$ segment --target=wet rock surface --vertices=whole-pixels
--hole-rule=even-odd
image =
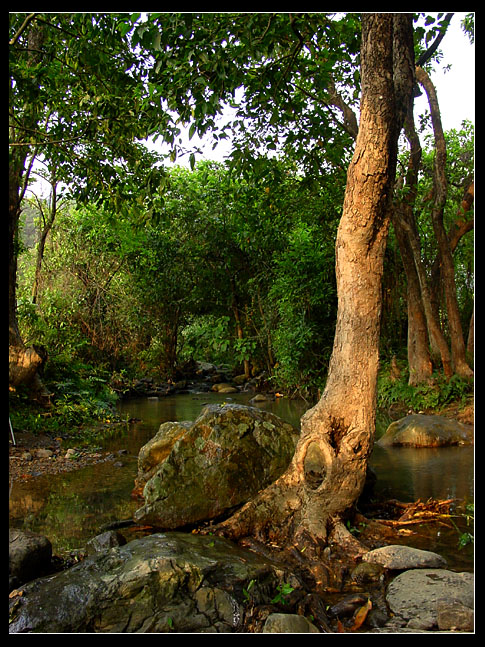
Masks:
[[[46,537],[29,531],[25,531],[14,529],[9,529],[9,590],[15,589],[14,588],[47,572],[50,566],[52,555],[52,546],[50,541]]]
[[[10,598],[10,633],[39,632],[108,632],[141,633],[164,632],[235,632],[243,622],[245,594],[252,580],[251,599],[253,604],[268,601],[278,582],[278,568],[248,551],[244,551],[223,538],[179,533],[158,533],[97,553],[65,571],[52,576],[38,579],[24,586],[21,594]]]
[[[381,565],[388,569],[395,570],[404,570],[418,568],[443,568],[447,566],[446,559],[434,552],[414,548],[401,545],[390,545],[370,551],[363,556],[363,561]]]
[[[266,620],[263,629],[263,633],[320,633],[316,626],[306,618],[300,615],[295,614],[273,613]]]
[[[60,572],[54,572],[19,586],[9,596],[11,633],[81,633],[85,632],[118,633],[392,633],[474,632],[474,577],[472,573],[456,573],[443,568],[411,568],[394,577],[394,560],[389,567],[363,559],[341,582],[339,594],[333,589],[316,592],[308,589],[294,564],[278,562],[216,536],[177,532],[156,533],[126,542],[121,532],[103,532],[88,543],[81,561]],[[429,552],[427,559],[432,562],[436,554]]]

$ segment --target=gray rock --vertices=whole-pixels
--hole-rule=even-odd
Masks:
[[[52,555],[52,546],[50,541],[44,536],[25,530],[9,529],[9,570],[10,590],[45,573],[50,566]]]
[[[273,613],[269,615],[265,622],[263,629],[263,633],[320,633],[317,627],[304,617],[300,615],[294,614]]]
[[[148,473],[152,475],[142,490],[146,505],[136,511],[134,517],[137,522],[148,524],[161,529],[174,529],[205,520],[215,518],[252,498],[258,491],[277,479],[287,467],[293,455],[298,437],[296,430],[290,425],[271,413],[256,408],[233,404],[206,406],[193,424],[184,423],[185,428],[173,427],[170,432],[178,438],[167,455],[156,468],[151,467]],[[140,471],[154,462],[145,458],[145,448],[141,448]]]
[[[125,538],[121,533],[114,530],[108,530],[94,537],[87,542],[86,547],[86,553],[89,554],[106,550],[114,547],[123,545],[127,543]]]
[[[275,400],[274,396],[267,395],[262,393],[258,393],[250,400],[250,404],[261,402],[266,402]]]
[[[472,573],[463,572],[457,573],[443,569],[413,569],[400,574],[389,584],[386,595],[387,602],[391,611],[405,622],[407,627],[421,630],[434,629],[438,626],[438,601],[444,598],[452,597],[468,608],[473,609],[474,601],[474,578]]]
[[[390,424],[384,435],[376,443],[383,447],[392,446],[435,447],[441,446],[473,444],[473,427],[442,416],[432,415],[412,414]]]
[[[391,545],[369,551],[361,558],[365,562],[379,564],[391,570],[402,570],[420,568],[444,568],[448,565],[446,559],[438,554],[431,551],[422,550],[411,547],[399,545]]]
[[[179,422],[166,422],[161,425],[157,434],[146,443],[140,450],[138,456],[138,473],[136,481],[136,487],[143,487],[146,483],[154,474],[159,466],[168,456],[177,440],[188,432],[193,423],[190,421],[181,421]]]
[[[225,632],[232,633],[242,626],[245,609],[244,591],[252,580],[251,599],[254,604],[268,604],[283,576],[277,568],[253,553],[243,550],[224,538],[172,532],[148,536],[91,556],[67,570],[48,577],[40,578],[24,586],[22,595],[10,600],[10,633],[63,633],[98,632],[102,633]]]
[[[452,597],[447,599],[438,600],[437,605],[437,621],[439,630],[444,631],[456,631],[473,632],[474,628],[474,614],[473,610]]]

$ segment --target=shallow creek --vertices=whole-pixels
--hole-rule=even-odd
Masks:
[[[63,474],[42,476],[14,484],[10,496],[10,527],[29,529],[45,535],[51,540],[55,554],[60,554],[82,547],[88,539],[100,532],[100,527],[110,522],[129,518],[140,503],[130,498],[137,469],[137,452],[157,431],[163,421],[194,420],[206,403],[234,402],[247,404],[252,395],[243,393],[226,396],[210,393],[189,393],[161,398],[141,398],[124,401],[119,404],[120,412],[137,421],[127,424],[116,437],[106,442],[104,447],[113,453],[124,450],[115,460],[96,464]],[[375,446],[369,463],[377,474],[376,494],[406,502],[434,498],[472,502],[474,493],[474,447],[451,447],[432,449],[397,448],[385,449]],[[457,551],[457,531],[446,528],[427,527],[423,524],[419,529],[413,527],[414,534],[404,537],[402,543],[439,552],[444,555],[455,570],[473,570],[473,548],[469,546]],[[260,403],[256,406],[270,411],[298,427],[300,418],[306,408],[305,403],[282,398],[271,402]],[[378,416],[377,437],[383,432],[390,421],[383,416]]]

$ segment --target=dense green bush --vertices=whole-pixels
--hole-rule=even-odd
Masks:
[[[429,409],[438,410],[451,403],[458,401],[464,404],[469,396],[473,393],[473,384],[469,381],[455,375],[448,379],[438,372],[434,373],[430,381],[413,387],[408,383],[409,377],[407,365],[404,361],[401,365],[400,377],[396,378],[391,377],[388,365],[383,367],[378,378],[378,407],[387,408],[394,404],[416,411]]]

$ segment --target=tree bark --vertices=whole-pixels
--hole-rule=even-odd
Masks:
[[[412,255],[415,270],[408,268],[407,277],[411,284],[416,276],[418,281],[423,312],[425,316],[431,350],[431,356],[436,364],[441,360],[445,376],[450,377],[453,373],[448,345],[441,329],[440,325],[432,306],[432,298],[427,275],[421,259],[421,246],[413,212],[419,170],[421,159],[421,146],[415,129],[411,110],[405,122],[405,132],[410,145],[410,158],[406,184],[409,192],[404,201],[395,208],[393,214],[393,222],[397,227],[398,243],[400,233],[402,239],[400,245],[402,253],[406,259],[408,250]],[[408,321],[408,325],[413,326],[413,322]],[[422,346],[424,342],[421,338],[420,345]],[[427,360],[423,357],[422,364]],[[412,312],[416,313],[416,307]]]
[[[429,339],[426,320],[426,315],[422,300],[419,275],[414,258],[413,247],[410,240],[410,236],[418,237],[414,219],[413,211],[417,193],[418,177],[421,162],[422,152],[420,142],[414,127],[412,110],[410,106],[405,122],[405,129],[410,148],[410,155],[405,180],[405,195],[401,203],[392,210],[392,220],[406,277],[407,288],[408,339],[407,344],[409,375],[409,385],[416,385],[430,379],[433,369],[429,347]]]
[[[438,102],[435,89],[429,77],[422,68],[416,67],[417,80],[424,88],[428,97],[428,101],[430,108],[436,147],[434,170],[434,203],[431,215],[434,233],[437,240],[441,269],[441,274],[445,295],[450,336],[452,365],[455,373],[461,377],[469,378],[473,377],[473,372],[467,364],[465,346],[456,293],[453,259],[448,239],[443,223],[443,212],[445,207],[447,196],[446,163],[446,144],[443,132]]]
[[[397,214],[398,210],[393,211],[393,223],[396,236],[406,277],[407,288],[407,318],[408,322],[407,349],[409,373],[409,384],[413,386],[428,381],[431,377],[433,369],[429,347],[429,340],[426,321],[426,317],[422,302],[419,280],[416,270],[411,247],[405,230],[402,225],[400,218]]]
[[[361,119],[354,155],[349,167],[343,210],[336,241],[336,271],[338,298],[337,324],[327,383],[320,401],[303,416],[301,435],[291,465],[273,485],[260,493],[228,520],[216,526],[215,531],[236,538],[251,536],[263,541],[290,542],[298,547],[312,547],[305,554],[319,554],[321,547],[333,540],[359,550],[343,523],[343,515],[355,503],[364,485],[368,459],[373,446],[375,423],[382,271],[389,224],[389,204],[394,182],[398,138],[411,97],[414,79],[414,59],[411,14],[363,14],[362,19],[361,73],[362,82]]]

